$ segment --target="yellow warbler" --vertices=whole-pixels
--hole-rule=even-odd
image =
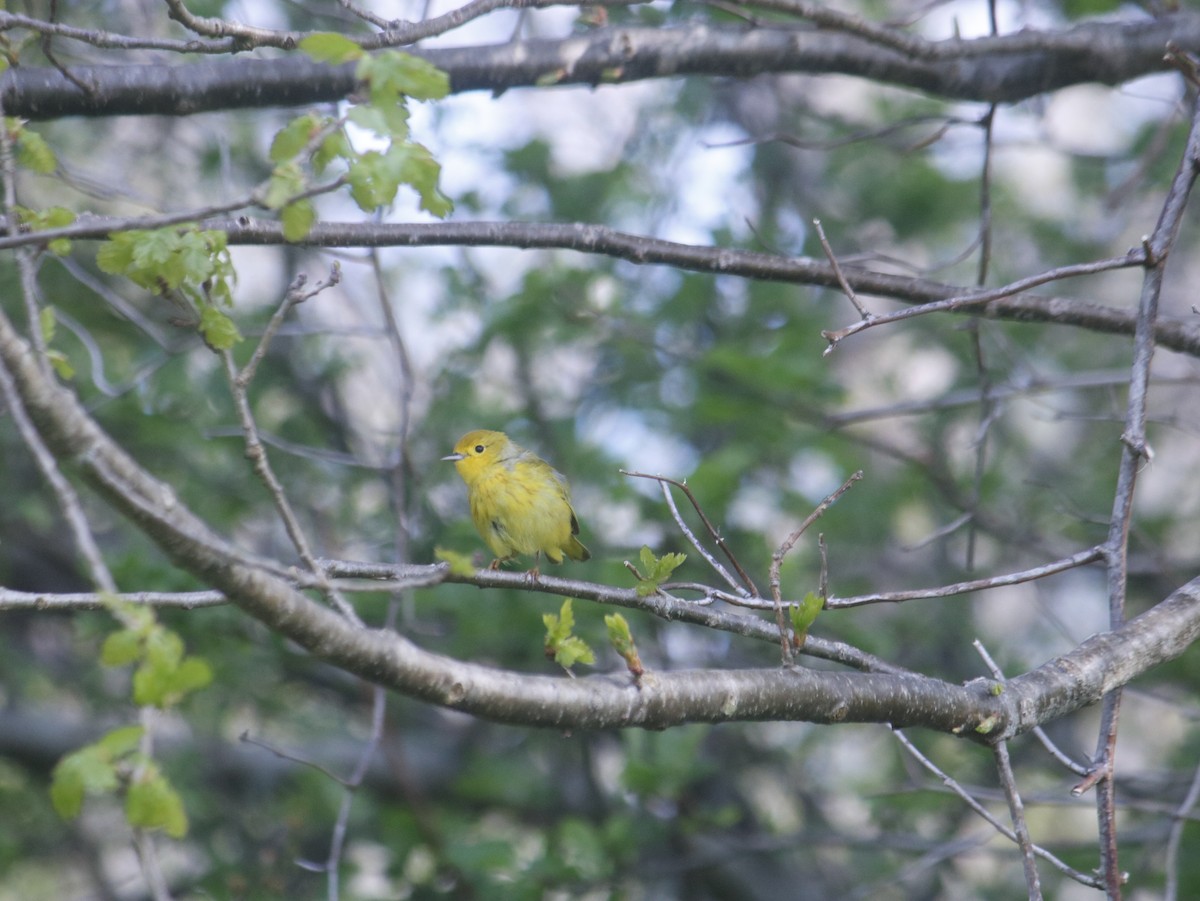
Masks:
[[[496,570],[502,562],[518,554],[534,555],[535,563],[531,573],[538,574],[537,563],[542,552],[555,564],[561,563],[564,555],[575,561],[587,561],[591,555],[576,537],[579,531],[578,522],[570,503],[569,487],[565,477],[536,455],[512,442],[503,432],[476,430],[466,433],[454,446],[454,453],[441,459],[454,462],[459,474],[467,485],[471,515],[477,529],[496,558],[489,567]]]

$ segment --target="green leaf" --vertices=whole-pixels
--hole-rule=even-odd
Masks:
[[[311,161],[314,171],[320,175],[334,159],[348,159],[355,154],[347,136],[343,130],[339,129],[329,133],[322,141],[314,153]]]
[[[419,144],[409,143],[392,148],[393,164],[398,166],[398,179],[400,183],[407,184],[416,190],[420,198],[420,208],[442,219],[453,210],[453,203],[440,192],[438,185],[441,170],[440,165],[426,148]]]
[[[469,577],[475,574],[475,568],[470,555],[436,546],[434,553],[435,559],[449,564],[451,572],[457,575]]]
[[[316,220],[316,214],[314,206],[309,200],[305,199],[288,204],[281,213],[281,220],[285,240],[292,242],[299,241],[308,235]]]
[[[137,725],[114,728],[93,745],[111,760],[126,756],[138,750],[141,741],[144,734],[144,727]]]
[[[315,61],[333,64],[340,64],[365,57],[365,53],[361,46],[343,35],[336,33],[315,33],[304,38],[297,45],[299,49]]]
[[[348,173],[348,179],[352,197],[362,211],[370,212],[391,202],[398,187],[398,178],[389,169],[384,155],[377,151],[368,151],[351,164]]]
[[[217,350],[228,350],[243,339],[233,320],[223,312],[210,304],[202,308],[199,328],[207,344]]]
[[[449,93],[449,75],[422,58],[400,51],[388,50],[371,56],[364,56],[360,61],[356,72],[358,79],[369,84],[372,103],[394,102],[400,96],[406,96],[418,100],[433,100],[445,98]]]
[[[178,634],[165,628],[158,626],[150,631],[146,638],[145,645],[145,661],[148,665],[166,670],[172,670],[178,666],[184,655],[184,648],[182,640]]]
[[[124,666],[141,659],[142,655],[142,635],[128,629],[122,629],[107,636],[102,646],[100,658],[103,664],[109,666]]]
[[[69,380],[73,378],[75,374],[75,369],[66,356],[60,351],[53,349],[49,349],[46,355],[48,360],[59,377],[64,380]]]
[[[111,274],[124,274],[132,265],[133,253],[133,246],[128,236],[132,233],[127,232],[114,236],[108,241],[100,245],[96,255],[97,264],[101,271]]]
[[[203,658],[195,656],[188,656],[181,663],[174,673],[171,682],[171,692],[181,698],[185,695],[206,687],[211,683],[213,675],[210,665]]]
[[[305,149],[314,136],[324,125],[325,121],[314,114],[310,113],[292,120],[274,136],[269,152],[269,159],[277,165],[291,160]]]
[[[636,589],[638,595],[644,597],[653,594],[658,591],[660,587],[687,558],[685,554],[669,553],[660,558],[655,556],[648,546],[643,546],[639,554],[639,559],[641,567],[637,574],[639,580]]]
[[[563,641],[575,627],[575,614],[572,610],[570,596],[563,600],[563,606],[559,609],[558,616],[551,613],[541,613],[541,621],[546,624],[546,648]]]
[[[811,590],[798,605],[789,607],[789,615],[792,627],[798,639],[804,636],[823,608],[823,600]]]
[[[160,772],[154,767],[148,767],[143,776],[129,787],[125,808],[127,821],[136,828],[160,830],[175,838],[181,838],[186,835],[188,827],[187,817],[180,796]]]
[[[554,657],[555,661],[565,668],[569,669],[577,663],[582,663],[588,665],[595,664],[595,655],[591,648],[580,638],[576,636],[570,636],[558,644],[555,650]]]
[[[618,613],[605,615],[604,620],[607,630],[609,641],[617,652],[626,662],[627,668],[636,677],[640,676],[645,672],[628,624],[624,617]]]
[[[633,646],[633,639],[627,622],[621,614],[615,613],[604,617],[609,639],[618,652],[624,654],[623,649]]]
[[[306,185],[301,168],[295,161],[278,165],[271,175],[262,202],[268,209],[279,209],[305,190]]]
[[[115,790],[118,784],[117,774],[110,756],[94,745],[88,745],[62,758],[53,770],[50,793],[53,806],[62,818],[71,819],[78,815],[85,795],[89,793],[101,793]]]
[[[54,306],[46,306],[41,309],[39,313],[39,323],[43,339],[48,344],[53,341],[56,329],[56,314]]]
[[[57,169],[57,159],[52,149],[40,135],[26,127],[20,120],[10,118],[5,121],[16,142],[18,164],[41,174],[51,174]]]
[[[543,621],[546,627],[545,649],[546,654],[562,666],[568,669],[577,662],[592,664],[595,660],[594,652],[583,640],[571,634],[575,625],[571,598],[565,598],[558,615],[548,613],[543,615]]]
[[[407,139],[409,132],[408,128],[409,114],[408,107],[402,102],[382,106],[374,105],[359,105],[349,111],[347,118],[356,125],[384,137],[399,141]]]
[[[212,230],[200,231],[193,225],[151,230],[133,230],[114,234],[97,251],[97,263],[104,272],[123,275],[145,289],[160,295],[178,289],[197,303],[204,303],[210,296],[225,300],[231,298],[231,287],[235,274],[227,247],[227,237],[224,232]]]

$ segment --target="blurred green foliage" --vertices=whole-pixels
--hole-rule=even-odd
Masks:
[[[762,592],[773,551],[823,497],[859,468],[866,475],[791,552],[783,568],[785,599],[802,599],[819,585],[818,531],[826,538],[832,595],[936,585],[1029,567],[1101,540],[1108,528],[1130,341],[1070,327],[932,315],[860,335],[826,356],[823,334],[858,318],[840,291],[679,271],[568,251],[465,248],[380,253],[233,249],[230,320],[246,338],[232,352],[243,365],[294,275],[320,278],[338,258],[347,282],[302,304],[275,340],[249,392],[271,461],[320,556],[429,563],[438,548],[486,563],[458,478],[441,458],[468,428],[501,428],[566,473],[593,561],[554,572],[624,588],[641,549],[680,568],[647,578],[723,585],[681,534],[656,485],[619,474],[622,467],[683,479]],[[342,897],[501,898],[1017,897],[1024,886],[1010,852],[880,727],[819,728],[786,722],[583,735],[513,729],[389,696],[382,740],[349,810]],[[592,223],[681,241],[822,257],[811,220],[819,217],[841,262],[971,286],[979,269],[981,109],[885,89],[793,76],[731,83],[665,83],[632,100],[631,124],[607,157],[570,144],[572,121],[476,135],[487,171],[473,179],[458,151],[470,98],[451,97],[429,119],[403,120],[431,151],[416,164],[425,208],[446,213],[440,189],[470,218]],[[233,607],[159,611],[159,620],[215,677],[206,689],[183,699],[156,759],[183,802],[192,868],[173,872],[181,898],[319,897],[343,787],[368,739],[372,689],[300,652]],[[296,561],[267,493],[247,465],[224,370],[177,306],[153,293],[158,270],[134,269],[133,249],[98,267],[95,246],[76,241],[67,259],[42,259],[38,285],[55,310],[53,348],[75,372],[70,382],[104,427],[218,531],[249,551]],[[6,613],[0,636],[0,716],[35,713],[51,727],[3,746],[0,780],[0,901],[85,895],[86,871],[58,872],[81,846],[112,859],[126,844],[103,801],[72,825],[53,816],[48,786],[55,761],[131,719],[130,682],[98,664],[112,622],[106,613]],[[998,127],[988,284],[1125,249],[1128,236],[1151,228],[1184,133],[1168,131],[1167,151],[1151,156],[1166,104],[1110,160],[1050,147],[1072,201],[1053,214],[1002,164],[1041,114],[1023,106],[1012,135]],[[970,642],[978,636],[1011,672],[1040,663],[1103,626],[1091,571],[1008,592],[821,613],[810,630],[952,682],[987,673]],[[106,184],[135,184],[148,204],[198,206],[262,183],[287,149],[299,154],[316,119],[262,111],[140,122],[135,142],[114,123],[53,122],[36,131],[59,162],[104,173]],[[393,598],[379,591],[350,596],[370,626],[389,622],[423,647],[474,662],[567,678],[544,653],[548,615],[562,625],[562,600],[549,595],[440,585]],[[1124,715],[1169,721],[1140,750],[1152,786],[1132,777],[1118,792],[1148,803],[1122,812],[1122,846],[1139,887],[1158,884],[1166,832],[1194,769],[1195,654],[1148,675]],[[1152,441],[1177,454],[1149,466],[1148,480],[1175,473],[1133,528],[1131,602],[1141,610],[1194,572],[1197,510],[1179,437],[1195,434],[1194,405],[1163,390],[1151,424]],[[27,591],[87,590],[87,578],[64,541],[65,524],[13,429],[0,429],[0,585]],[[1089,800],[1070,800],[1072,778],[1025,740],[1014,744],[1019,780],[1034,792],[1033,835],[1086,872],[1096,865]],[[777,666],[778,647],[624,612],[645,670]],[[164,591],[203,588],[91,495],[84,496],[119,588]],[[991,754],[949,736],[909,736],[962,784],[996,786]],[[568,636],[597,650],[594,671],[630,678],[596,604],[574,601]],[[1056,285],[1054,292],[1131,309],[1138,274]],[[109,209],[105,203],[23,175],[22,199],[32,209]],[[1091,712],[1057,725],[1056,739],[1080,760],[1092,753]],[[390,199],[403,168],[360,173],[359,199]],[[654,6],[609,10],[611,21],[654,24],[696,14]],[[0,261],[0,294],[10,315],[22,319],[15,266]],[[301,5],[271,6],[296,29],[335,28]],[[405,352],[384,331],[375,264]],[[561,92],[602,116],[608,90]],[[1137,165],[1130,201],[1107,207],[1114,184]],[[1200,892],[1200,871],[1184,854],[1180,897]],[[1108,11],[1112,4],[1069,3],[1050,10],[1070,18]],[[706,537],[696,512],[676,493],[683,520]],[[193,14],[220,15],[224,3],[189,3]],[[549,90],[528,92],[527,104],[558,102]],[[268,145],[281,128],[288,137],[276,160]],[[732,135],[756,140],[735,151],[721,144]],[[1063,878],[1043,868],[1049,896]],[[716,161],[740,153],[728,177]],[[866,297],[877,315],[897,305]]]

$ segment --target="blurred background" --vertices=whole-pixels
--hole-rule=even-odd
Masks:
[[[426,564],[439,546],[489,560],[468,518],[464,485],[441,458],[469,428],[500,428],[567,474],[591,559],[560,574],[625,587],[640,547],[689,553],[679,579],[717,584],[683,538],[655,485],[622,476],[622,468],[684,479],[761,588],[773,551],[827,493],[860,468],[866,477],[820,520],[835,596],[932,586],[1032,567],[1104,541],[1113,502],[1132,341],[1067,325],[934,315],[865,331],[826,355],[822,334],[859,318],[840,291],[628,263],[571,251],[460,247],[366,251],[234,247],[244,356],[299,272],[316,281],[340,263],[343,282],[300,307],[275,341],[250,393],[273,462],[321,557]],[[1178,75],[1158,74],[1111,88],[1088,83],[1005,107],[954,102],[846,75],[646,80],[629,84],[464,93],[415,108],[412,133],[440,162],[455,221],[586,222],[671,241],[824,258],[812,221],[818,218],[840,263],[967,287],[1002,283],[1063,265],[1122,254],[1152,230],[1188,131],[1190,100]],[[348,817],[343,898],[996,899],[1022,896],[1024,881],[1016,851],[912,759],[885,727],[772,723],[570,735],[498,726],[392,695],[380,747]],[[187,804],[190,835],[162,847],[169,880],[180,898],[324,898],[325,876],[301,864],[325,861],[344,792],[320,767],[347,777],[370,732],[371,687],[312,659],[230,606],[159,613],[216,672],[214,683],[160,722],[159,758]],[[221,364],[165,303],[96,268],[93,245],[79,241],[69,256],[41,260],[40,291],[59,316],[55,344],[76,368],[72,384],[104,427],[216,528],[246,549],[293,560],[287,536],[248,465]],[[63,823],[49,806],[48,775],[60,756],[134,716],[127,672],[97,662],[114,619],[104,612],[3,612],[0,639],[0,900],[145,897],[118,802],[97,799],[77,822]],[[123,215],[202,207],[245,192],[268,175],[267,147],[296,109],[34,123],[60,158],[55,177],[20,176],[21,203]],[[973,639],[1015,676],[1108,627],[1103,569],[1094,567],[987,593],[823,613],[812,634],[844,641],[905,667],[954,682],[987,674]],[[1118,759],[1119,840],[1134,899],[1200,894],[1200,857],[1168,865],[1168,838],[1197,768],[1197,661],[1192,653],[1142,679],[1126,694]],[[1148,427],[1155,458],[1141,472],[1132,539],[1131,616],[1164,598],[1200,565],[1198,360],[1158,349]],[[476,662],[547,674],[541,614],[559,610],[554,596],[444,587],[352,598],[371,625],[389,616],[422,647]],[[0,425],[0,585],[42,592],[89,591],[54,502],[13,428]],[[1028,737],[1011,748],[1034,839],[1085,872],[1097,866],[1095,802],[1069,795],[1076,779]],[[776,666],[778,647],[624,611],[649,669]],[[124,591],[203,589],[91,496],[87,510]],[[988,33],[988,4],[863,3],[860,14],[935,39]],[[575,7],[489,15],[426,46],[463,46],[587,31]],[[338,4],[190,3],[193,12],[278,28],[353,30]],[[912,733],[913,742],[1003,817],[991,753],[948,736]],[[63,22],[115,32],[183,36],[154,3],[56,4]],[[1065,27],[1085,16],[1145,17],[1139,9],[1083,1],[995,3],[1000,30]],[[1143,275],[1136,268],[1050,285],[1033,293],[1134,311]],[[1163,316],[1194,317],[1198,235],[1190,212],[1168,269]],[[747,8],[656,3],[606,11],[612,24],[737,23]],[[816,590],[820,563],[813,532],[786,558],[785,596]],[[1048,730],[1062,749],[1082,761],[1094,751],[1097,711],[1088,709]],[[577,632],[600,651],[593,672],[624,670],[604,638],[603,609],[576,601]],[[161,60],[58,42],[62,63]],[[1048,897],[1097,897],[1044,866]],[[348,197],[321,198],[322,220],[361,219]],[[3,303],[19,316],[16,269],[0,262]],[[388,221],[424,221],[412,193],[401,196]],[[419,19],[421,4],[376,3],[383,17]],[[902,308],[890,298],[861,298],[875,315]],[[1183,847],[1200,839],[1187,811]],[[33,45],[22,61],[45,64]]]

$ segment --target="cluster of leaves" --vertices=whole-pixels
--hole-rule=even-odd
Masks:
[[[176,838],[186,835],[188,822],[182,798],[144,747],[145,730],[140,725],[114,728],[101,738],[67,755],[55,767],[51,788],[52,803],[62,817],[72,819],[80,814],[85,796],[124,792],[126,820],[135,828],[161,830]],[[160,624],[150,608],[110,599],[109,606],[123,626],[108,636],[102,648],[101,661],[108,666],[136,665],[132,680],[132,699],[139,706],[165,710],[179,704],[186,696],[210,684],[213,674],[206,660],[186,654],[180,636]]]
[[[368,56],[355,42],[339,34],[325,33],[307,36],[299,47],[315,60],[337,65],[357,60],[356,77],[367,88],[364,102],[354,104],[343,119],[308,113],[294,119],[276,134],[268,155],[275,166],[261,201],[270,209],[279,209],[285,236],[290,240],[301,240],[316,222],[316,211],[308,195],[313,191],[304,164],[319,178],[336,160],[345,165],[345,175],[334,184],[348,183],[353,201],[366,213],[390,205],[401,185],[408,185],[417,192],[422,209],[438,217],[448,215],[453,205],[438,188],[440,166],[426,147],[410,140],[408,100],[439,100],[449,92],[447,75],[419,57],[393,50]],[[346,129],[347,122],[367,132],[373,142],[383,144],[385,149],[357,152]]]
[[[125,276],[141,287],[157,295],[172,297],[191,305],[198,315],[196,324],[206,343],[216,350],[227,350],[242,339],[234,322],[220,307],[231,307],[236,274],[227,247],[227,237],[224,231],[202,230],[193,225],[152,230],[133,230],[116,233],[97,250],[97,263],[102,271]]]
[[[577,663],[591,665],[595,664],[595,653],[585,640],[574,633],[575,622],[571,598],[565,598],[558,614],[550,613],[543,614],[543,623],[545,627],[544,651],[547,658],[551,659],[568,671]],[[603,616],[609,640],[613,648],[625,662],[630,673],[636,678],[644,674],[644,668],[628,623],[620,613],[614,613]]]
[[[637,581],[635,589],[639,596],[646,597],[657,593],[678,567],[686,561],[686,555],[681,553],[666,553],[660,557],[655,555],[648,546],[643,546],[640,551],[639,558],[641,565],[640,569],[630,564],[629,568],[634,574]]]

